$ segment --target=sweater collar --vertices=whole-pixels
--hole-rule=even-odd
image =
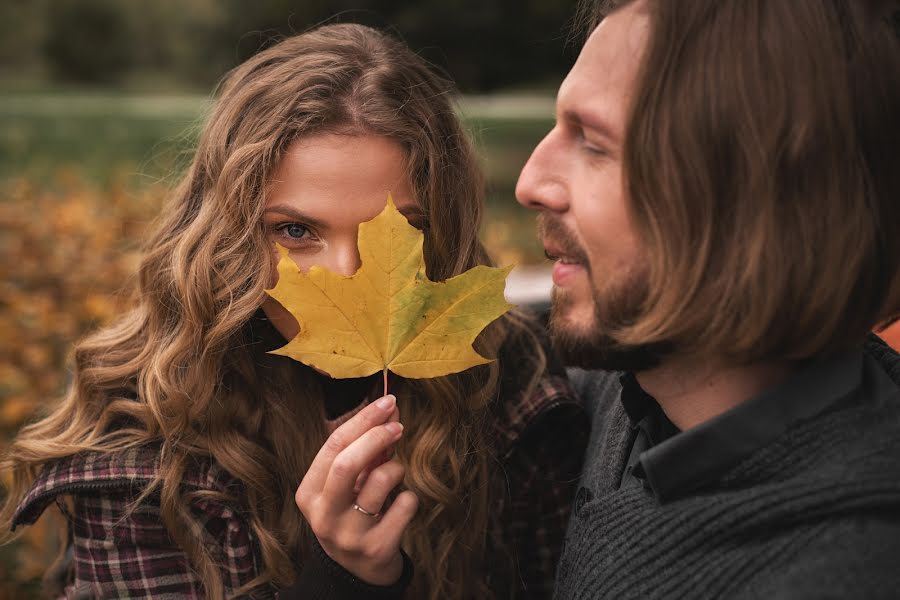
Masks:
[[[863,355],[860,350],[807,365],[779,385],[698,426],[682,432],[674,428],[660,428],[674,433],[664,440],[652,440],[652,446],[640,453],[640,467],[647,482],[659,501],[666,502],[678,499],[720,476],[757,450],[767,446],[796,424],[820,414],[830,406],[859,389],[862,383]],[[634,377],[624,376],[622,402],[630,421],[636,428],[648,418],[665,418],[658,404],[640,389]]]

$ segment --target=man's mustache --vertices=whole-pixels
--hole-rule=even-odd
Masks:
[[[589,269],[590,266],[586,252],[581,247],[574,235],[559,219],[549,215],[545,212],[541,212],[537,218],[537,228],[539,237],[545,245],[549,245],[562,255]]]

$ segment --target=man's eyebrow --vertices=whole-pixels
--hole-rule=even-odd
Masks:
[[[601,119],[592,116],[579,113],[571,110],[567,110],[562,113],[562,118],[569,123],[587,129],[589,129],[605,137],[614,142],[618,142],[618,137],[607,123]]]
[[[276,212],[289,217],[298,221],[305,225],[309,225],[320,229],[324,227],[324,223],[322,221],[302,212],[289,204],[277,204],[275,205],[266,207],[265,212],[268,213]]]

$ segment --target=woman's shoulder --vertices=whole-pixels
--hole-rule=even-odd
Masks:
[[[62,579],[55,582],[66,594],[83,591],[92,597],[116,597],[124,589],[139,589],[150,596],[198,597],[202,592],[203,584],[186,553],[166,526],[158,490],[146,490],[160,475],[160,454],[158,445],[150,444],[111,452],[83,452],[46,464],[17,510],[11,526],[32,525],[52,503],[57,502],[68,522],[70,551],[67,555]],[[185,507],[189,512],[193,532],[202,538],[204,546],[219,566],[228,589],[233,591],[255,579],[261,571],[262,560],[239,493],[235,491],[238,482],[215,462],[200,459],[191,461],[180,479],[185,492],[196,491],[201,493],[185,495]],[[111,545],[117,550],[115,556],[90,550]]]
[[[545,326],[535,316],[521,312],[516,315],[517,326],[512,328],[498,355],[500,376],[497,398],[494,404],[494,433],[500,444],[501,453],[508,454],[523,443],[541,443],[539,438],[561,429],[571,431],[573,442],[589,433],[589,420],[581,400],[569,381],[564,366],[553,349]]]
[[[159,479],[160,459],[160,443],[147,443],[142,445],[104,452],[81,452],[47,463],[34,480],[27,494],[19,504],[12,521],[12,528],[33,524],[58,497],[82,494],[99,495],[116,495],[134,497]],[[240,498],[240,482],[232,476],[213,459],[197,458],[190,461],[182,477],[182,485],[187,490],[207,490],[219,492],[235,498]]]

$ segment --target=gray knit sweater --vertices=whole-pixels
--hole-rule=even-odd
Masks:
[[[617,487],[633,440],[631,426],[619,400],[618,373],[573,371],[571,375],[583,398],[593,405],[594,429],[559,568],[556,595],[558,599],[615,598],[900,598],[900,357],[873,336],[864,349],[862,388],[813,418],[797,423],[778,439],[741,460],[720,477],[690,495],[661,504],[650,491],[639,486]]]

